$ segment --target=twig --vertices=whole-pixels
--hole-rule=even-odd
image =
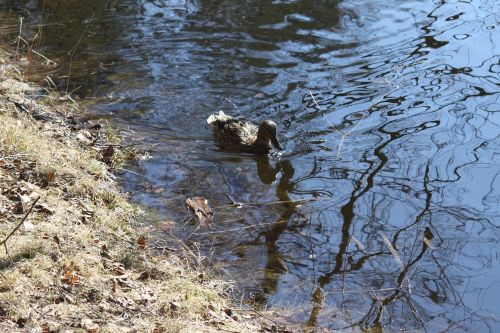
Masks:
[[[375,292],[375,291],[372,290],[372,293],[377,301],[379,302],[382,309],[382,314],[385,313],[389,318],[390,319],[391,319],[391,315],[390,314],[387,310],[385,306],[378,296]]]
[[[239,112],[239,108],[238,107],[234,102],[229,99],[230,98],[225,97],[224,100],[230,103],[236,110],[237,111]]]
[[[400,257],[397,251],[394,247],[393,245],[384,233],[381,232],[380,234],[389,250],[397,263],[399,264],[401,271],[405,270],[405,266]]]
[[[58,64],[54,61],[48,58],[39,52],[36,51],[32,49],[31,52],[32,52],[37,55],[46,60],[47,61],[47,65],[50,65],[52,63],[53,65],[57,65]]]
[[[19,34],[17,40],[16,57],[17,58],[19,58],[19,50],[21,38],[23,22],[23,18],[21,17],[20,16],[20,21]]]
[[[196,254],[181,240],[172,233],[171,232],[167,232],[168,235],[174,240],[178,243],[183,250],[194,258],[196,258]]]
[[[234,205],[237,208],[241,208],[245,205],[243,203],[235,201],[234,198],[233,198],[227,193],[223,193],[228,199],[229,200],[231,201],[233,207]]]
[[[93,21],[95,16],[95,13],[94,13],[85,27],[80,37],[76,43],[70,50],[68,54],[70,57],[69,62],[68,75],[66,86],[66,94],[68,94],[69,84],[72,68],[72,64],[74,55],[83,39],[87,33],[88,29]]]
[[[320,111],[321,109],[321,108],[317,102],[314,96],[310,90],[309,89],[309,93],[313,100],[316,106]]]
[[[279,222],[271,222],[261,223],[240,227],[229,229],[214,231],[198,233],[195,234],[198,235],[205,235],[216,234],[232,232],[239,231],[252,228],[261,227],[267,225],[273,225],[271,224],[277,225],[285,223],[287,223],[287,221],[281,221],[283,222],[277,221]],[[221,223],[221,224],[226,222],[228,221],[226,221]],[[198,229],[194,230],[197,231],[197,230]]]
[[[369,113],[368,111],[370,111],[373,107],[379,103],[388,95],[398,88],[400,87],[398,85],[396,88],[391,90],[380,96],[378,100],[376,101],[367,109],[365,114],[359,120],[355,125],[355,126],[348,131],[349,132],[343,133],[342,131],[335,129],[335,131],[339,133],[341,135],[341,139],[337,150],[337,158],[338,156],[339,158],[341,149],[346,137],[356,129],[360,124],[363,119],[366,118]],[[322,111],[322,109],[316,100],[314,96],[310,90],[309,89],[309,94],[318,109],[318,110]],[[323,113],[323,118],[328,122],[329,127],[334,127],[333,125],[328,118],[327,119]]]
[[[280,200],[268,202],[240,202],[234,201],[232,204],[213,207],[217,209],[232,207],[236,206],[237,208],[248,207],[254,208],[257,206],[275,205],[286,204],[300,204],[313,201],[318,201],[321,199],[313,198],[305,198],[307,199],[291,200]],[[226,193],[223,194],[227,197]],[[228,200],[232,201],[234,200],[230,199]]]
[[[0,242],[0,245],[5,245],[5,244],[10,237],[18,230],[25,221],[38,201],[41,198],[39,197],[35,199],[35,200],[27,212],[24,216],[19,224],[8,234],[4,240]]]
[[[273,323],[278,328],[285,328],[285,326],[284,326],[277,321],[258,310],[253,307],[243,303],[242,305],[246,306],[248,308],[246,309],[241,309],[243,308],[235,309],[237,311],[246,311],[255,313],[256,315],[269,321]],[[237,299],[232,294],[228,295],[235,303],[242,303]]]

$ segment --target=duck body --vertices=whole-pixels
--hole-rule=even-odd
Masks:
[[[276,124],[270,120],[266,120],[259,125],[247,120],[234,118],[225,114],[221,110],[217,115],[212,115],[207,119],[207,123],[213,127],[213,136],[216,143],[224,149],[234,151],[248,152],[260,154],[267,153],[272,150],[273,146],[281,150],[283,149],[277,137],[277,131]]]

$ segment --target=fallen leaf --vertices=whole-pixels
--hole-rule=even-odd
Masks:
[[[110,145],[102,152],[102,159],[105,163],[110,164],[111,164],[112,161],[111,158],[114,154],[115,151],[114,146]]]
[[[150,278],[150,276],[149,272],[143,272],[139,275],[138,280],[142,281],[146,280]]]
[[[79,276],[78,276],[76,271],[70,269],[66,269],[63,273],[61,280],[63,283],[73,285],[77,285],[79,282]]]
[[[22,214],[24,211],[24,207],[22,203],[20,202],[18,202],[14,204],[13,209],[13,213],[16,214]]]
[[[146,238],[144,236],[140,236],[137,240],[137,244],[138,244],[140,249],[145,249],[146,245]]]
[[[46,176],[46,180],[47,184],[51,184],[55,183],[56,177],[56,173],[54,171],[51,171],[47,172]]]
[[[114,146],[110,145],[105,149],[105,151],[103,153],[103,157],[105,158],[109,158],[113,156],[114,154]]]

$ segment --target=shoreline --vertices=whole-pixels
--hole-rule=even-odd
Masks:
[[[80,122],[71,124],[70,119],[78,108],[78,102],[64,100],[43,92],[40,87],[23,81],[15,61],[7,51],[0,50],[0,241],[2,246],[0,257],[0,331],[88,332],[256,332],[262,327],[250,316],[239,314],[226,292],[229,283],[206,275],[201,267],[189,267],[184,260],[175,254],[160,256],[149,248],[143,236],[131,226],[141,220],[142,210],[131,203],[115,182],[110,166],[126,154],[108,143],[100,124]],[[101,145],[94,144],[99,140],[103,140]]]

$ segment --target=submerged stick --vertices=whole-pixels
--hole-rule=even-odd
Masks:
[[[19,51],[22,32],[23,22],[23,17],[18,18],[20,19],[19,34],[17,40],[16,57],[18,60],[19,56]]]
[[[399,87],[398,85],[396,88],[389,91],[380,96],[377,100],[368,107],[367,112],[366,114],[361,117],[354,127],[349,130],[348,132],[344,133],[342,131],[335,129],[335,131],[339,133],[341,135],[341,139],[337,150],[337,157],[341,156],[340,155],[341,149],[346,137],[354,131],[360,124],[362,120],[366,118],[369,113],[368,112],[370,110],[379,103],[387,96]],[[318,110],[322,111],[322,109],[316,100],[312,92],[309,89],[309,94]],[[328,122],[329,126],[333,127],[333,124],[327,119],[323,113],[323,118]]]
[[[307,199],[291,200],[281,200],[266,202],[240,202],[234,201],[232,204],[213,207],[216,209],[232,207],[241,208],[246,206],[247,207],[264,206],[269,205],[290,204],[300,204],[308,202],[317,201],[321,200],[320,199],[314,198],[305,198]],[[225,193],[223,194],[227,197]],[[233,201],[232,199],[229,200]]]
[[[401,271],[405,270],[405,268],[406,268],[397,251],[391,242],[384,233],[380,233],[381,236],[384,242],[388,248],[394,258],[394,259],[398,264],[400,267]]]

